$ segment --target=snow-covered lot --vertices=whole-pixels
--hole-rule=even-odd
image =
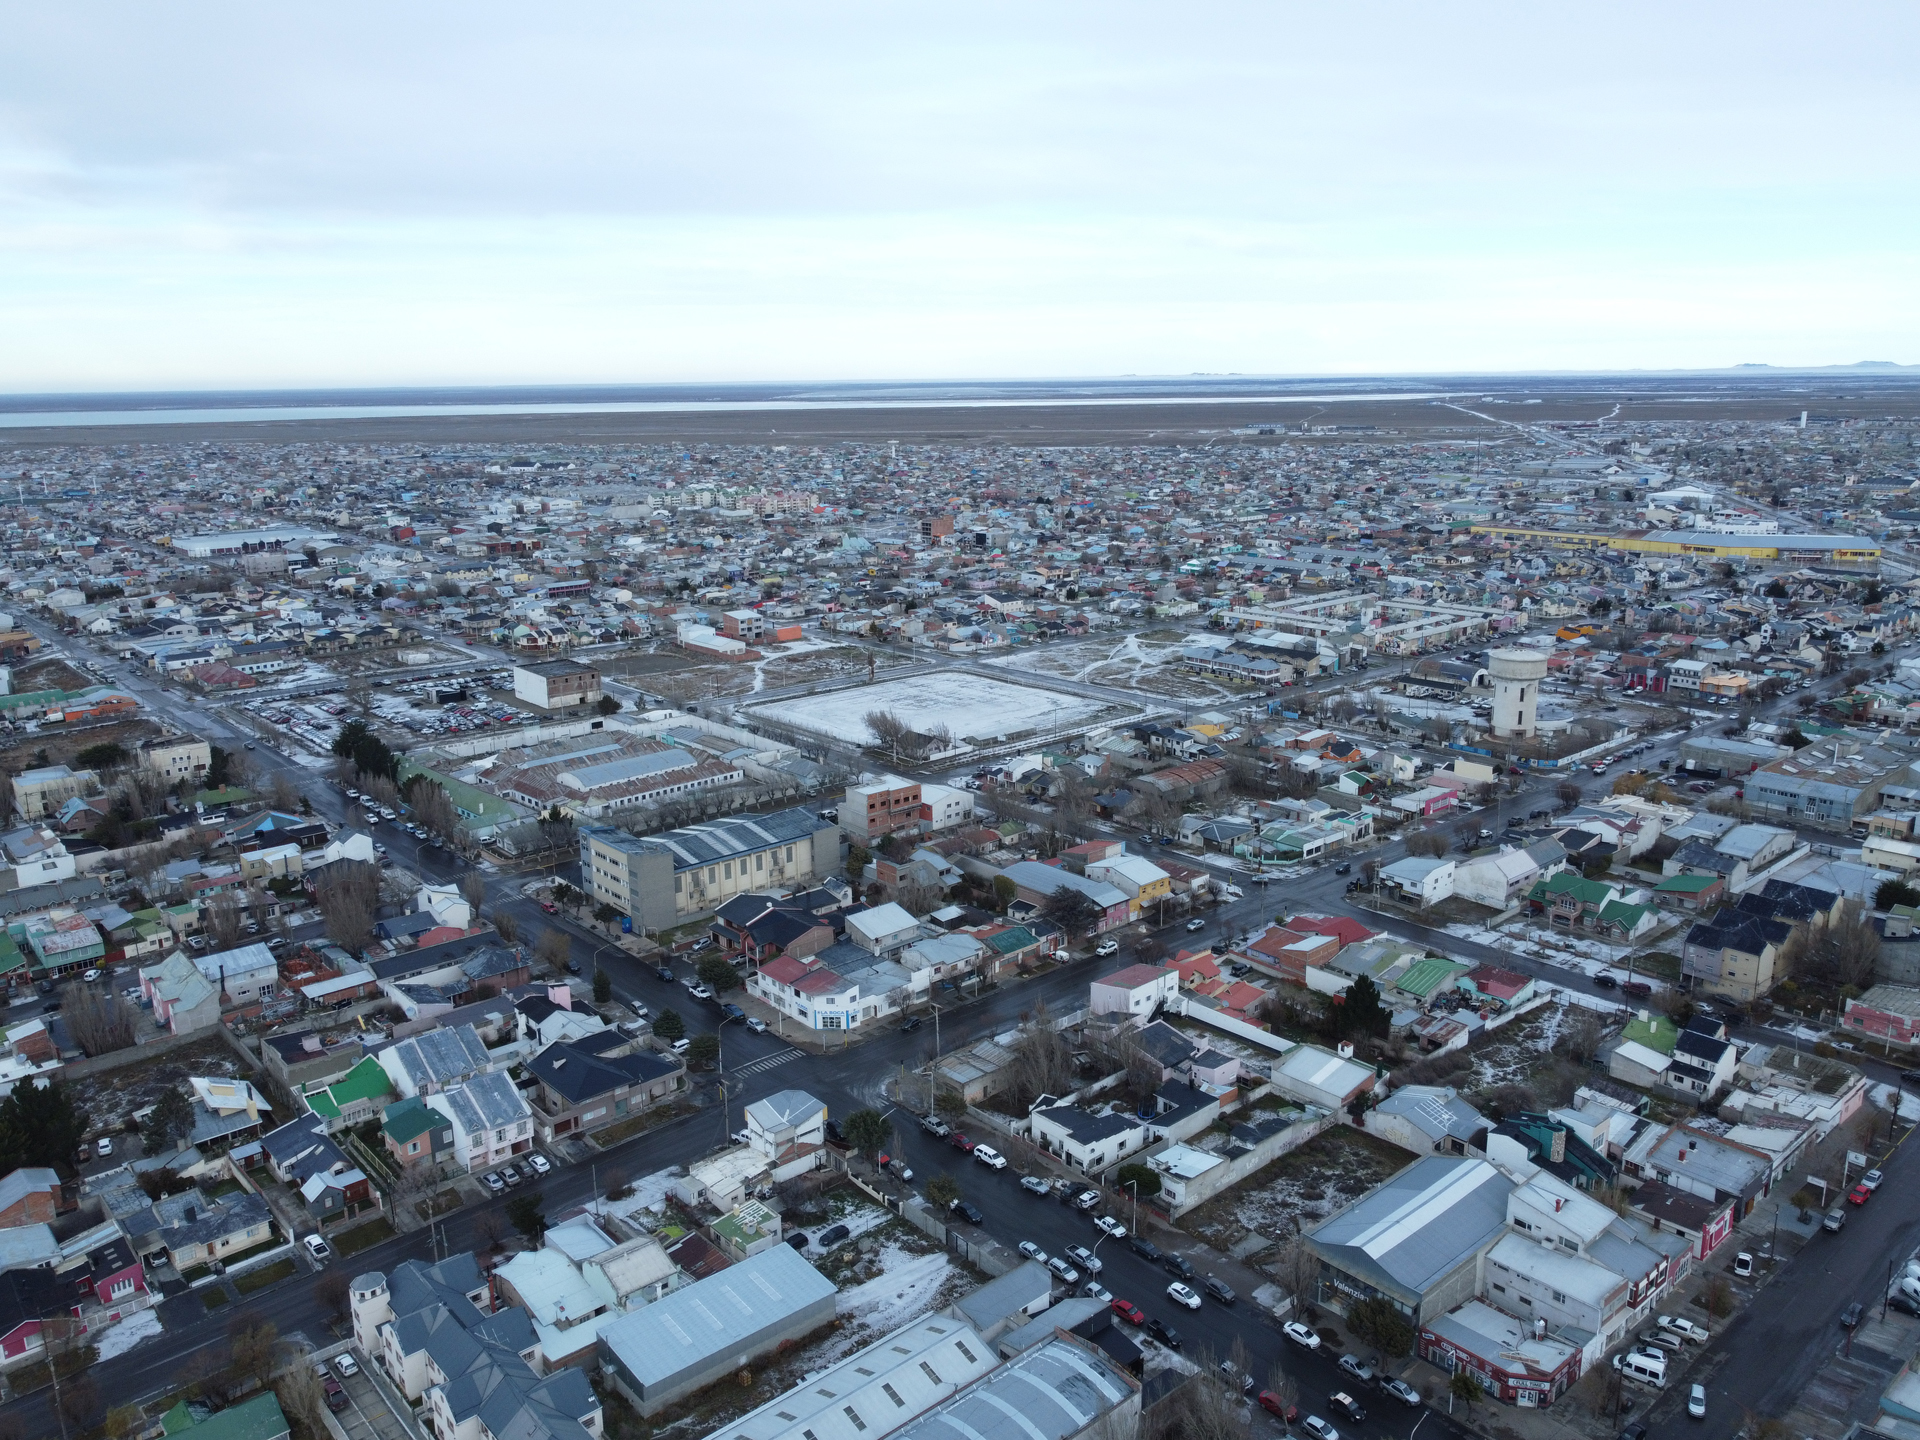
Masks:
[[[864,718],[872,712],[889,712],[913,730],[926,735],[943,726],[959,744],[979,747],[1030,733],[1089,722],[1110,711],[1117,719],[1123,709],[1092,698],[1081,698],[963,673],[937,673],[914,676],[756,707],[755,711],[781,722],[846,743],[869,745],[877,739]]]

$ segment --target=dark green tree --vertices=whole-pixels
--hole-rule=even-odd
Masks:
[[[619,712],[621,708],[620,701],[609,695],[604,695],[595,707],[601,715],[611,715]]]
[[[1404,1314],[1387,1300],[1377,1298],[1356,1302],[1349,1308],[1347,1320],[1349,1330],[1359,1339],[1373,1346],[1389,1357],[1398,1357],[1410,1353],[1415,1336],[1413,1327]]]
[[[654,1034],[670,1042],[685,1037],[686,1027],[683,1018],[673,1009],[669,1008],[661,1012],[653,1021],[652,1029]]]
[[[943,1172],[932,1177],[926,1184],[926,1199],[938,1209],[944,1210],[961,1197],[961,1189],[957,1181],[949,1174]]]
[[[1061,928],[1071,938],[1083,937],[1101,916],[1100,907],[1084,893],[1071,887],[1063,886],[1047,898],[1041,908],[1044,917]]]
[[[1891,879],[1881,883],[1875,893],[1874,905],[1878,909],[1889,909],[1896,905],[1914,906],[1920,903],[1920,890],[1898,879]]]
[[[739,973],[730,961],[720,956],[710,955],[703,958],[698,964],[696,971],[699,980],[718,994],[739,987],[742,983]]]
[[[712,1064],[718,1060],[721,1050],[721,1043],[718,1035],[711,1032],[703,1032],[692,1037],[689,1043],[687,1054],[689,1061],[702,1065]]]
[[[89,746],[79,751],[75,757],[75,762],[82,767],[95,770],[109,770],[125,762],[129,755],[125,747],[116,742],[109,741]]]
[[[1391,1030],[1391,1015],[1381,1002],[1379,990],[1371,977],[1362,975],[1353,982],[1342,1000],[1329,1007],[1330,1017],[1337,1037],[1385,1038]]]
[[[147,1156],[161,1155],[176,1149],[192,1132],[194,1117],[192,1106],[184,1091],[177,1087],[169,1087],[161,1095],[140,1126],[144,1152]]]
[[[43,1085],[30,1082],[19,1083],[0,1104],[0,1174],[24,1166],[47,1166],[68,1175],[74,1174],[75,1159],[89,1128],[89,1115],[74,1106],[69,1092],[57,1080]]]
[[[602,968],[596,968],[593,979],[593,999],[596,1004],[604,1005],[610,1002],[612,995],[612,981],[608,973]]]
[[[891,1136],[891,1126],[881,1113],[871,1108],[863,1108],[848,1115],[842,1126],[843,1134],[850,1145],[871,1160],[885,1147]]]
[[[1159,1173],[1148,1166],[1137,1164],[1129,1164],[1120,1167],[1115,1175],[1115,1183],[1117,1187],[1143,1199],[1157,1195],[1162,1187]]]
[[[544,1198],[541,1192],[533,1191],[515,1195],[506,1202],[505,1213],[508,1222],[528,1240],[538,1242],[545,1232],[548,1226],[543,1211]]]

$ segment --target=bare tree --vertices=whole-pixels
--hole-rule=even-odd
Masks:
[[[886,748],[897,763],[900,757],[903,741],[911,733],[910,728],[891,711],[875,710],[865,714],[862,719],[880,747]]]
[[[1063,1094],[1073,1088],[1072,1047],[1055,1028],[1044,1001],[1021,1030],[1012,1048],[1014,1057],[1009,1069],[1008,1091],[1016,1105],[1025,1106],[1043,1094]]]
[[[535,956],[538,968],[542,966],[556,975],[564,973],[564,967],[571,957],[572,941],[566,932],[555,927],[547,927],[535,941]]]
[[[283,812],[296,812],[301,802],[301,796],[288,773],[284,771],[276,771],[273,776],[270,799],[274,809]]]
[[[469,871],[460,881],[461,894],[478,915],[486,899],[486,881],[478,872]]]
[[[502,943],[508,945],[516,944],[519,932],[517,920],[511,913],[497,908],[492,916],[492,923]]]
[[[229,950],[239,944],[245,929],[238,900],[232,892],[224,890],[215,893],[207,902],[203,912],[203,926],[211,949],[216,952]]]
[[[330,939],[351,952],[363,950],[373,937],[373,927],[377,916],[381,884],[377,866],[343,860],[326,867],[316,892],[316,899]]]
[[[408,792],[413,818],[423,827],[445,839],[452,839],[460,833],[459,816],[445,789],[438,783],[423,780],[414,784]]]
[[[93,1056],[127,1048],[136,1043],[136,1026],[133,1012],[118,995],[98,990],[76,980],[65,987],[62,1005],[62,1012],[70,1032],[87,1055]]]

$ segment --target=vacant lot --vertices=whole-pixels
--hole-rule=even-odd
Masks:
[[[117,743],[131,753],[145,740],[159,736],[162,732],[158,724],[142,719],[123,719],[65,729],[58,725],[47,726],[36,733],[17,731],[0,742],[0,771],[10,775],[43,765],[71,764],[79,751],[102,743]]]
[[[1348,1125],[1332,1128],[1186,1215],[1180,1223],[1189,1233],[1225,1251],[1251,1233],[1274,1239],[1311,1226],[1347,1206],[1416,1157]]]
[[[86,1111],[96,1129],[118,1129],[133,1112],[155,1103],[167,1089],[185,1090],[188,1077],[243,1077],[251,1073],[231,1047],[216,1035],[167,1052],[145,1063],[67,1081],[76,1106]],[[151,1029],[145,1012],[141,1012],[139,1023]]]

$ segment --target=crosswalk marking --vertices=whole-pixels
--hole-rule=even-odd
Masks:
[[[762,1072],[799,1058],[805,1053],[795,1048],[785,1050],[738,1067],[734,1067],[728,1072],[734,1075],[749,1075]]]

